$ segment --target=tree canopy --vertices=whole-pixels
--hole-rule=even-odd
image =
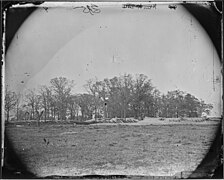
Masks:
[[[63,120],[70,119],[81,119],[83,120],[95,118],[108,118],[121,117],[119,118],[134,117],[140,119],[146,117],[164,117],[168,118],[179,117],[200,117],[203,111],[209,114],[213,107],[212,104],[207,104],[202,100],[200,100],[193,95],[189,93],[178,90],[170,91],[163,95],[157,88],[153,86],[152,81],[145,74],[137,74],[134,76],[130,74],[123,74],[125,75],[116,76],[112,78],[106,78],[102,80],[92,79],[87,80],[84,86],[87,92],[80,94],[76,94],[72,93],[72,89],[74,86],[74,82],[64,77],[58,77],[51,79],[49,85],[43,85],[37,90],[28,90],[25,95],[25,104],[21,105],[20,110],[29,115],[29,119],[35,119],[37,113],[43,108],[44,113],[42,118],[47,119],[59,119]],[[5,108],[8,120],[9,117],[9,112],[13,110],[16,106],[16,94],[13,92],[6,91],[5,102]]]

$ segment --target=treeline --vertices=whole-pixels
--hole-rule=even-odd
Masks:
[[[178,90],[170,91],[166,94],[161,94],[161,92],[153,86],[151,80],[146,75],[140,74],[133,76],[128,74],[117,76],[110,79],[106,78],[104,80],[100,81],[96,79],[90,79],[84,86],[87,92],[82,94],[73,94],[72,89],[74,86],[74,82],[64,77],[57,77],[50,80],[49,86],[43,85],[37,90],[29,90],[23,95],[6,90],[5,97],[5,109],[7,120],[9,120],[10,111],[16,112],[15,119],[36,119],[53,120],[58,119],[63,120],[70,119],[83,120],[97,118],[106,118],[121,117],[119,118],[134,117],[140,119],[146,117],[164,117],[168,118],[177,117],[200,117],[203,111],[209,113],[212,108],[213,108],[211,104],[207,104],[203,101],[188,93]]]

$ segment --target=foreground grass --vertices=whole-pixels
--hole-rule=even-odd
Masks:
[[[133,126],[127,125],[89,125],[87,126],[67,124],[41,124],[39,128],[35,124],[29,125],[17,126],[13,123],[6,126],[6,131],[17,153],[32,172],[38,176],[61,175],[72,176],[76,175],[95,174],[114,174],[137,175],[166,176],[172,176],[183,171],[193,171],[201,161],[208,150],[213,138],[217,125],[155,125],[137,125]]]

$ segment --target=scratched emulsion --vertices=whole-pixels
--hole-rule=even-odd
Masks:
[[[41,85],[49,85],[50,79],[61,76],[75,81],[74,92],[79,93],[85,92],[84,85],[88,79],[96,78],[100,80],[113,77],[122,74],[144,74],[149,77],[162,93],[175,89],[180,89],[189,92],[209,103],[214,103],[213,116],[220,116],[221,96],[221,68],[217,54],[210,40],[205,32],[196,20],[181,5],[165,4],[167,5],[148,3],[131,5],[126,3],[110,4],[93,4],[77,4],[67,7],[52,7],[38,8],[23,24],[17,33],[10,46],[6,54],[6,84],[8,88],[19,93],[25,93],[26,89],[38,88]]]
[[[181,4],[171,3],[108,3],[79,3],[57,4],[48,2],[41,5],[27,18],[16,33],[6,52],[5,84],[8,90],[13,92],[19,96],[16,108],[10,111],[8,118],[9,122],[6,127],[6,131],[18,154],[32,172],[38,176],[62,175],[113,174],[159,176],[182,176],[185,171],[186,176],[196,168],[207,152],[210,146],[217,127],[217,122],[210,119],[222,116],[221,87],[222,79],[220,61],[214,46],[205,31],[198,22]],[[159,110],[144,124],[140,117],[131,125],[116,123],[112,124],[90,125],[86,122],[81,122],[82,125],[69,124],[67,120],[74,120],[69,109],[77,107],[76,118],[81,121],[95,119],[97,111],[96,104],[104,97],[104,101],[98,112],[102,117],[106,118],[107,101],[114,104],[118,111],[122,111],[125,107],[120,108],[122,103],[135,110],[146,106],[143,101],[137,105],[125,102],[122,98],[126,97],[127,89],[122,90],[123,96],[111,96],[111,90],[115,91],[121,87],[112,87],[114,80],[122,75],[132,77],[145,76],[156,91],[152,94],[151,89],[145,92],[151,98],[147,111],[156,111],[155,104],[165,105],[151,99],[156,98],[160,100],[169,92],[173,91],[192,94],[195,99],[205,104],[213,104],[209,115],[197,114],[197,123],[177,124],[187,119],[182,117],[174,118],[171,124],[165,117],[157,119],[158,124],[153,124],[155,118],[161,114]],[[94,101],[88,100],[87,108],[88,112],[83,111],[81,105],[65,103],[61,94],[69,95],[68,102],[74,97],[85,94],[90,95],[92,89],[87,90],[87,82],[104,82],[111,82],[110,90],[106,89],[99,97],[94,94]],[[73,86],[68,88],[68,93],[54,86],[55,81],[64,77],[67,81],[66,87],[71,81]],[[52,109],[48,109],[53,115],[44,120],[44,110],[47,106],[46,99],[47,95],[51,96],[49,103]],[[59,119],[59,113],[61,109],[60,103],[64,103],[66,108],[64,119]],[[130,101],[136,98],[145,99],[136,93],[135,96],[130,96]],[[14,123],[13,121],[19,113],[24,115]],[[8,12],[17,12],[17,8],[13,7]],[[91,117],[86,118],[83,114],[90,112]],[[138,80],[134,77],[131,83],[135,85]],[[133,86],[131,93],[136,92],[137,86]],[[115,98],[109,100],[106,96]],[[61,96],[57,100],[57,93]],[[48,88],[47,94],[43,93]],[[21,6],[19,8],[30,8]],[[43,97],[39,102],[39,97]]]

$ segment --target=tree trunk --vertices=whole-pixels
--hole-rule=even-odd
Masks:
[[[56,111],[54,106],[53,108],[53,117],[55,121],[56,119]]]
[[[19,109],[17,105],[16,112],[16,118],[18,122],[19,119]]]
[[[123,111],[124,115],[122,116],[124,116],[124,120],[126,120],[126,105],[124,105],[124,110]]]
[[[73,119],[73,113],[71,108],[70,113],[70,119]]]
[[[97,107],[95,105],[95,121],[97,118]]]
[[[32,108],[31,119],[34,119],[35,109],[33,105]]]
[[[106,119],[106,105],[104,103],[104,119]]]
[[[82,115],[82,121],[84,118],[84,110],[81,111]]]
[[[50,109],[48,105],[47,110],[47,117],[49,120],[50,116]]]
[[[7,113],[6,118],[7,116],[6,122],[10,121],[9,120],[9,110],[7,110]]]
[[[44,114],[44,119],[46,123],[47,116],[46,112],[47,114],[47,108],[45,108],[44,111],[45,111]]]
[[[61,120],[60,112],[58,112],[58,120]]]

